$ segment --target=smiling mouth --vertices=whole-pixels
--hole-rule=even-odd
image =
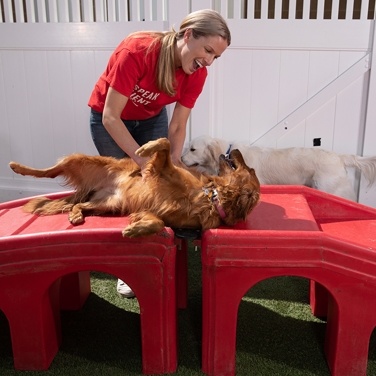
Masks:
[[[197,60],[195,58],[194,63],[194,69],[196,70],[203,67],[203,64],[202,64]]]

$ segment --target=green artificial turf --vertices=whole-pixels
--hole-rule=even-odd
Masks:
[[[248,291],[240,304],[238,318],[236,364],[237,376],[264,375],[325,376],[330,375],[323,351],[323,347],[326,322],[312,316],[308,302],[308,294],[309,280],[296,277],[276,277],[261,282]],[[0,376],[29,375],[64,376],[141,375],[141,352],[139,307],[137,299],[123,299],[116,293],[116,278],[109,275],[92,272],[92,293],[79,312],[61,312],[63,343],[48,371],[39,372],[23,371],[14,371],[9,328],[4,314],[0,311]],[[190,376],[201,375],[201,273],[200,252],[195,251],[190,246],[189,257],[189,300],[187,309],[179,311],[179,342],[178,371],[173,375]],[[367,375],[376,375],[376,336],[372,335],[371,341]]]

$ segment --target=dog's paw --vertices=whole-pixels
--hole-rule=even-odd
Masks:
[[[168,139],[164,138],[161,138],[161,139],[150,141],[147,143],[143,145],[138,149],[137,149],[135,153],[140,156],[143,157],[148,157],[152,155],[154,153],[161,150],[170,150],[170,145]]]
[[[74,225],[82,223],[84,221],[84,217],[82,213],[83,212],[75,213],[71,212],[68,214],[68,218],[70,222],[70,223],[74,224]]]
[[[22,169],[19,163],[18,163],[11,161],[9,164],[9,166],[14,172],[18,174],[22,174],[23,176]]]
[[[143,157],[148,157],[150,156],[156,151],[155,148],[150,145],[144,145],[137,149],[135,153],[140,156]]]
[[[139,233],[139,231],[132,226],[130,225],[131,226],[127,226],[122,232],[122,236],[125,237],[133,238],[143,235]]]
[[[136,237],[150,235],[154,234],[157,232],[153,229],[151,229],[146,227],[139,222],[137,222],[127,226],[122,232],[123,237],[135,238]]]
[[[128,225],[122,232],[122,236],[125,237],[133,238],[145,235],[143,229],[139,228],[138,227],[133,225]]]

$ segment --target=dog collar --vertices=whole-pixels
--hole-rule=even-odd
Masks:
[[[225,155],[228,156],[231,150],[232,146],[232,144],[230,144],[227,150]]]
[[[218,197],[218,193],[216,189],[210,190],[204,187],[201,189],[203,190],[205,194],[211,201],[211,202],[215,204],[219,214],[222,219],[226,218],[226,214],[223,208],[220,204]]]

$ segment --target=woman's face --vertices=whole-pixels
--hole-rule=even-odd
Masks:
[[[186,74],[193,74],[196,70],[206,66],[210,66],[216,58],[220,57],[223,52],[225,51],[228,46],[227,41],[218,35],[214,36],[210,36],[200,37],[197,39],[193,37],[191,29],[187,29],[183,39],[177,41],[176,67],[182,67],[182,68]]]

